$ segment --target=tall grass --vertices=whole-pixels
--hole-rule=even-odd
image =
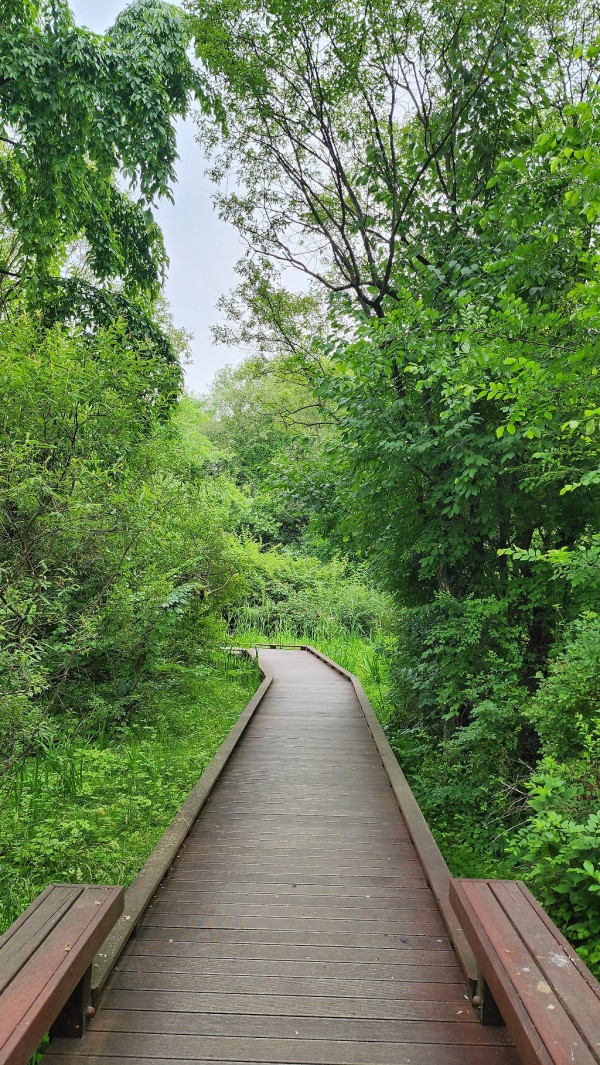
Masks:
[[[308,625],[299,632],[296,626],[290,627],[279,624],[269,626],[267,630],[255,626],[243,627],[243,614],[232,636],[232,642],[248,648],[265,643],[313,646],[359,678],[380,719],[386,720],[388,709],[389,679],[389,666],[392,638],[380,630],[374,629],[369,637],[354,629],[341,628],[326,621],[322,624]]]
[[[193,668],[173,667],[154,688],[130,725],[115,731],[89,729],[86,734],[66,723],[49,741],[44,752],[24,760],[4,782],[0,812],[0,928],[1,932],[50,881],[129,884],[257,687],[257,664],[223,653],[211,664]]]

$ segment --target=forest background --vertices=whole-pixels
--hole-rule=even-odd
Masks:
[[[600,471],[599,316],[600,21],[594,2],[391,3],[190,1],[183,11],[153,0],[128,6],[104,38],[75,26],[67,4],[3,0],[0,45],[2,136],[0,151],[0,566],[1,922],[6,925],[50,879],[130,881],[256,685],[256,672],[222,648],[265,638],[312,642],[360,675],[454,873],[522,876],[592,967],[600,967]],[[219,375],[209,395],[198,400],[181,394],[187,341],[160,296],[166,256],[151,209],[159,196],[172,195],[176,149],[172,122],[193,106],[222,211],[248,245],[237,289],[222,299],[223,325],[216,339],[249,351],[243,365]],[[290,283],[291,269],[304,273],[304,289]]]

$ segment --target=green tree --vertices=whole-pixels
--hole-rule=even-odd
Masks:
[[[0,414],[0,622],[0,740],[6,755],[46,740],[56,718],[70,714],[92,726],[94,720],[127,719],[142,683],[160,662],[195,661],[224,634],[221,612],[236,602],[243,586],[243,549],[228,532],[239,495],[227,477],[212,478],[212,446],[199,433],[198,419],[184,403],[173,418],[172,381],[178,369],[130,339],[123,322],[90,338],[83,330],[42,327],[36,317],[20,316],[1,325],[0,370],[6,393]]]
[[[558,107],[566,101],[555,71],[544,80],[547,35],[560,42],[559,24],[569,22],[570,13],[548,15],[560,5],[511,5],[470,0],[460,5],[416,3],[407,8],[382,0],[371,0],[359,8],[347,2],[271,3],[190,4],[198,54],[227,116],[225,133],[206,121],[200,125],[208,149],[216,152],[214,176],[218,182],[234,171],[241,180],[234,191],[222,191],[217,198],[221,211],[242,233],[252,254],[302,270],[330,292],[348,294],[368,314],[382,316],[401,290],[401,280],[441,266],[446,257],[448,240],[469,238],[469,204],[490,199],[488,180],[506,151],[529,142],[552,90]]]
[[[193,96],[205,103],[202,85],[187,56],[188,33],[179,10],[159,0],[138,0],[123,10],[105,37],[76,26],[66,0],[3,0],[0,33],[0,119],[2,147],[0,154],[0,291],[3,302],[23,286],[37,302],[42,292],[88,317],[97,298],[99,316],[108,309],[117,317],[129,299],[143,300],[156,295],[166,263],[161,234],[150,209],[157,196],[171,196],[176,156],[174,118],[186,114]],[[70,245],[82,241],[87,267],[87,284],[65,281],[63,266]],[[97,295],[97,283],[118,280],[121,306],[108,307],[110,294]],[[133,196],[124,191],[128,182]]]
[[[250,321],[263,318],[285,345],[273,297],[260,305],[261,257],[297,266],[317,280],[332,297],[326,362],[311,360],[313,383],[341,429],[342,465],[365,540],[372,541],[408,595],[503,593],[512,569],[499,549],[529,546],[538,533],[552,546],[583,533],[590,509],[562,499],[559,482],[548,500],[548,472],[537,455],[540,433],[551,450],[574,397],[563,395],[554,412],[541,409],[555,383],[553,375],[573,346],[595,358],[589,322],[575,337],[566,294],[591,276],[589,220],[565,200],[565,176],[552,173],[541,136],[567,137],[589,95],[597,54],[592,46],[595,19],[553,3],[533,7],[480,4],[402,9],[386,3],[367,4],[365,17],[350,5],[314,2],[299,9],[247,6],[224,8],[224,26],[211,38],[210,8],[196,14],[196,40],[215,92],[220,92],[229,120],[214,170],[217,179],[236,166],[245,189],[220,196],[221,211],[235,223],[258,258],[252,292],[238,290]],[[517,431],[501,402],[494,366],[518,382],[520,360],[529,366],[540,411]],[[547,635],[532,616],[536,648],[543,656]],[[538,351],[547,344],[546,366],[533,372],[532,352]],[[206,141],[216,149],[219,131],[205,131]],[[570,363],[573,384],[580,356]],[[573,34],[580,47],[573,58]]]

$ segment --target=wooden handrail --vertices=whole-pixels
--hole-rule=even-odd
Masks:
[[[523,1061],[535,1065],[563,1065],[568,1062],[578,1065],[591,1065],[600,1061],[600,986],[571,946],[521,881],[473,879],[452,880],[450,895],[455,911],[460,914],[477,958],[479,973],[476,1004],[483,1024],[505,1023]]]
[[[46,1033],[75,1038],[83,1037],[91,999],[91,967],[94,956],[123,909],[123,887],[51,883],[30,905],[0,938],[0,1065],[26,1065]]]

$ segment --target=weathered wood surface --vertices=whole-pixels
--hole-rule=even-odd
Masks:
[[[451,876],[448,867],[392,749],[357,677],[353,675],[312,647],[306,647],[309,652],[328,664],[351,682],[391,785],[401,810],[412,842],[426,872],[427,880],[443,917],[459,960],[471,989],[475,990],[477,971],[475,959],[460,922],[450,904],[449,891]]]
[[[94,956],[123,909],[123,888],[52,883],[28,908],[0,939],[0,1065],[26,1065],[50,1025],[59,1025],[62,1033],[80,1037],[83,1031],[85,1008],[89,1004],[91,965]]]
[[[473,945],[484,985],[481,993],[484,998],[488,989],[507,1024],[524,1061],[529,1065],[596,1065],[600,1060],[600,986],[524,885],[514,881],[457,880],[452,883],[451,897]]]
[[[296,650],[261,650],[261,665],[275,679],[201,812],[171,872],[160,887],[136,937],[129,942],[107,984],[102,1006],[77,1050],[64,1040],[54,1040],[46,1056],[49,1065],[132,1065],[143,1062],[277,1063],[292,1065],[519,1065],[504,1029],[481,1028],[465,994],[464,978],[355,692],[349,682],[307,652]]]

